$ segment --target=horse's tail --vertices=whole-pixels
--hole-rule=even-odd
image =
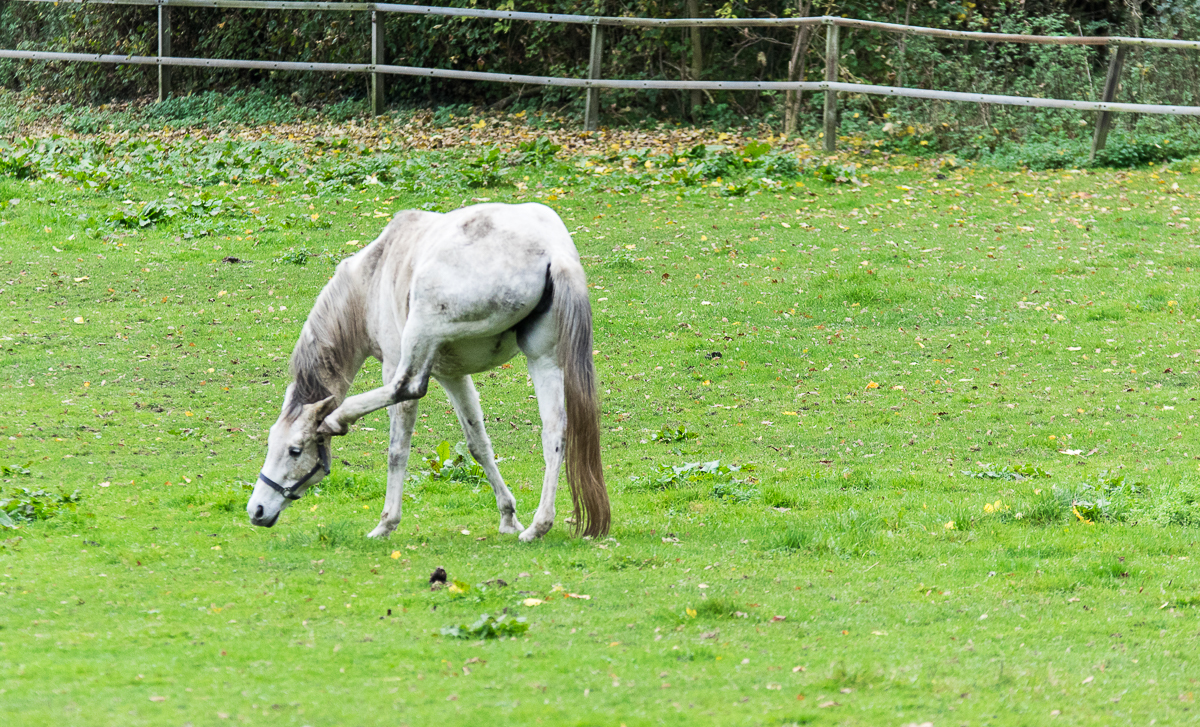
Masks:
[[[553,306],[556,312],[558,339],[558,362],[563,374],[566,421],[565,452],[566,474],[572,497],[576,535],[599,537],[608,534],[611,517],[610,505],[603,474],[600,445],[600,414],[595,370],[592,355],[592,315],[583,271],[574,260],[568,265],[552,264],[550,272],[553,289]]]

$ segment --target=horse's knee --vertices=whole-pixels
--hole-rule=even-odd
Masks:
[[[426,395],[428,387],[428,377],[423,377],[418,379],[410,378],[406,378],[400,381],[395,387],[392,393],[393,400],[397,402],[408,400],[413,400],[422,398]]]
[[[396,452],[389,452],[388,457],[388,466],[390,470],[402,469],[407,465],[407,454]]]

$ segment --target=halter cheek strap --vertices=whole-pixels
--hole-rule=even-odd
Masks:
[[[330,473],[330,462],[328,453],[323,441],[318,440],[317,446],[318,452],[318,461],[310,471],[301,480],[291,487],[286,487],[276,482],[260,471],[258,479],[279,493],[288,500],[299,500],[302,495],[295,493],[303,488],[308,481],[319,472],[323,471],[326,476]]]

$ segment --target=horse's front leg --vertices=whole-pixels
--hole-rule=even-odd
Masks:
[[[368,413],[406,401],[419,399],[426,395],[436,343],[431,337],[423,336],[420,324],[411,319],[405,326],[398,366],[391,372],[385,371],[387,383],[380,387],[347,398],[323,420],[318,432],[344,436],[352,424]]]
[[[407,471],[407,461],[410,455],[411,439],[417,415],[419,400],[413,399],[389,407],[390,425],[390,434],[388,456],[387,490],[379,524],[367,536],[373,538],[386,538],[395,530],[401,520],[403,487]]]

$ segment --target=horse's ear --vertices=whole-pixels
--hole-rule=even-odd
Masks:
[[[303,405],[303,415],[309,425],[315,428],[323,422],[325,418],[337,408],[338,403],[335,397],[332,395],[315,403]]]

